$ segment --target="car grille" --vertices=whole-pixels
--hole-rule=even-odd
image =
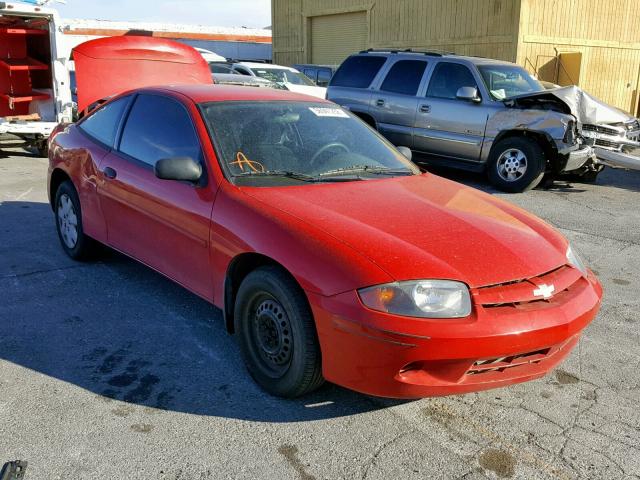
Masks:
[[[476,361],[466,372],[467,375],[477,375],[492,372],[503,372],[508,369],[529,364],[536,364],[543,360],[549,355],[551,348],[544,349],[538,350],[532,352],[524,353],[497,358],[485,359]]]
[[[596,139],[595,144],[596,146],[600,146],[602,147],[616,149],[622,146],[618,142],[601,139]]]
[[[622,131],[600,125],[587,124],[582,126],[583,130],[595,132],[607,135],[614,136],[622,136]]]
[[[557,296],[568,290],[583,277],[580,271],[568,265],[565,265],[542,275],[522,280],[478,288],[471,291],[476,305],[486,308],[491,308],[507,306],[517,307],[538,302],[550,302]],[[549,294],[545,297],[542,293]],[[553,291],[549,290],[552,285]]]

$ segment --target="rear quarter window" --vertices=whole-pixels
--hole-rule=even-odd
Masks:
[[[110,148],[113,147],[118,127],[125,109],[132,97],[126,96],[108,103],[90,115],[78,124],[78,128],[87,134]]]
[[[345,60],[333,77],[330,84],[331,86],[335,86],[357,88],[368,88],[379,71],[386,61],[386,57],[374,56],[353,56]]]

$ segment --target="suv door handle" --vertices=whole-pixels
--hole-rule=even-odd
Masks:
[[[110,167],[105,167],[105,168],[103,171],[104,175],[108,178],[111,179],[115,179],[117,175],[117,171]]]
[[[423,113],[430,113],[431,109],[431,106],[426,104],[421,104],[419,110]]]
[[[383,99],[379,99],[376,101],[376,105],[380,107],[384,106],[385,102],[385,100]]]

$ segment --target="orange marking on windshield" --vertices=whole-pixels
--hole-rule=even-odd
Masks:
[[[264,172],[265,170],[264,166],[258,161],[250,160],[246,157],[244,153],[239,151],[236,156],[236,160],[234,162],[230,162],[229,165],[238,166],[243,173],[245,170],[245,166],[249,169],[246,171],[260,172]]]

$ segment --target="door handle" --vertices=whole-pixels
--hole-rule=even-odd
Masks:
[[[421,107],[419,108],[420,112],[425,113],[430,113],[431,109],[431,106],[429,105],[424,104],[419,106]]]
[[[376,101],[376,105],[380,107],[381,107],[385,105],[385,103],[384,99],[379,99]]]
[[[117,175],[117,174],[116,170],[110,167],[105,167],[105,169],[103,171],[104,175],[108,178],[111,179],[115,179]]]

